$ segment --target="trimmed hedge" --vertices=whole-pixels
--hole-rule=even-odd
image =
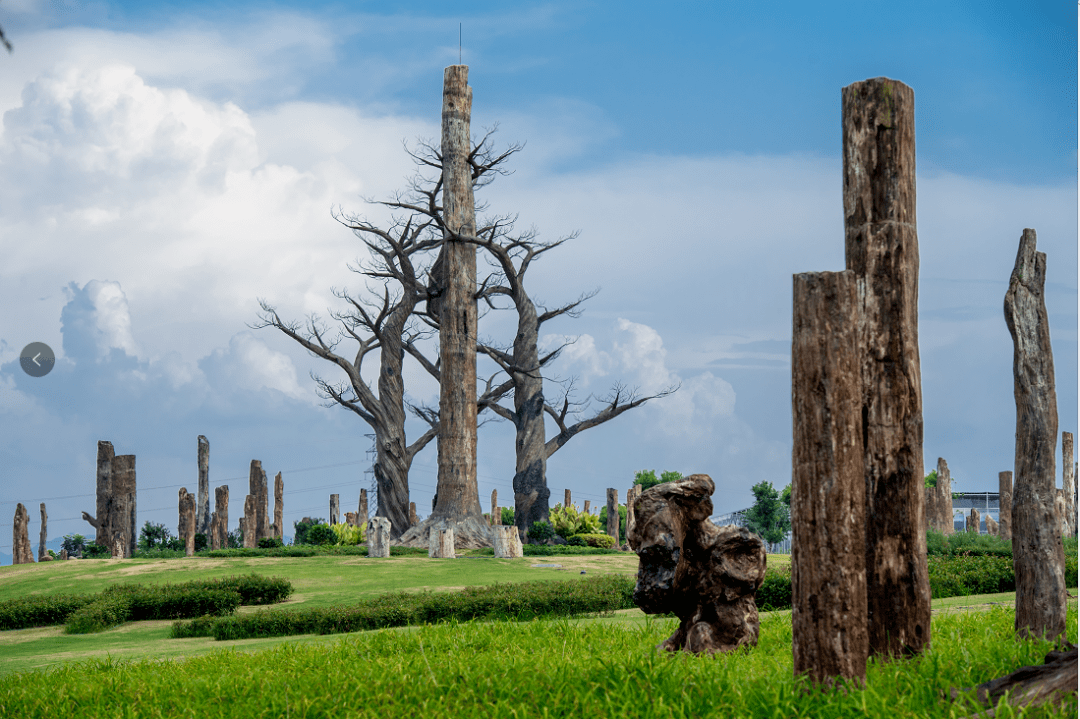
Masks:
[[[218,640],[280,636],[315,633],[320,634],[340,633],[445,621],[466,621],[476,619],[507,619],[518,620],[589,613],[607,613],[635,606],[632,599],[634,580],[630,577],[609,575],[563,582],[531,582],[467,588],[455,593],[421,593],[399,592],[385,594],[353,606],[268,611],[174,623],[172,637],[212,636]]]
[[[122,624],[127,620],[131,606],[130,598],[123,595],[114,595],[101,597],[71,614],[67,619],[64,632],[70,634],[85,634],[99,632]]]
[[[103,598],[121,598],[128,603],[128,612],[124,620],[138,621],[189,618],[208,614],[219,615],[232,613],[241,603],[240,595],[234,591],[201,587],[187,587],[183,585],[144,586],[140,585],[113,585],[104,590]]]
[[[63,624],[71,614],[94,602],[98,597],[94,595],[54,595],[52,596],[34,596],[9,600],[0,602],[0,631],[2,631]]]
[[[366,545],[343,546],[335,545],[308,545],[292,545],[275,548],[240,548],[212,550],[201,555],[216,558],[263,557],[306,557],[331,555],[336,556],[367,556],[368,552]],[[404,556],[427,556],[428,552],[427,548],[420,548],[391,546],[391,557]]]
[[[931,595],[934,599],[1016,591],[1011,557],[962,555],[953,557],[941,556],[928,556],[929,579]],[[760,610],[790,609],[792,604],[791,571],[789,567],[771,567],[767,569],[765,579],[756,596],[756,602]],[[1076,555],[1066,554],[1065,559],[1065,581],[1067,586],[1076,587],[1078,580],[1078,564]]]
[[[615,538],[607,534],[593,533],[574,534],[567,540],[574,538],[579,538],[584,541],[587,546],[599,548],[610,549],[614,547],[616,543]]]

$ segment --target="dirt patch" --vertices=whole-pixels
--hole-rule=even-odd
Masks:
[[[52,626],[0,632],[0,646],[15,645],[41,639],[59,637],[63,632],[63,626]]]

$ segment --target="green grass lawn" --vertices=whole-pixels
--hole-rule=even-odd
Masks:
[[[216,559],[194,558],[167,560],[92,560],[0,567],[0,600],[36,594],[96,592],[111,584],[178,582],[254,572],[288,578],[297,590],[288,602],[270,607],[323,606],[352,603],[363,597],[399,590],[448,590],[461,587],[506,582],[574,579],[584,569],[588,575],[607,573],[633,574],[637,568],[637,557],[631,554],[557,557],[532,557],[515,560],[461,558],[453,560],[412,557],[373,559],[358,557],[257,558]],[[173,659],[199,656],[223,650],[250,652],[286,645],[330,646],[342,635],[289,637],[218,642],[208,638],[172,639],[169,635],[171,621],[132,622],[100,634],[68,635],[59,627],[0,632],[0,676],[98,658],[127,659]],[[638,630],[652,625],[658,641],[671,632],[671,620],[649,618],[635,608],[600,617],[584,617],[571,620],[576,627],[598,626]],[[936,614],[1012,605],[1014,593],[934,600]],[[790,555],[769,555],[769,564],[790,562]],[[790,611],[770,613],[778,620],[790,622]],[[257,607],[243,607],[238,611],[256,611]],[[386,631],[414,631],[409,628]]]

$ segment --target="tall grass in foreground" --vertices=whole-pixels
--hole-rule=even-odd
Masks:
[[[565,717],[815,717],[962,717],[974,712],[974,706],[942,700],[950,687],[970,687],[1028,664],[1039,664],[1051,646],[1047,641],[1014,641],[1012,609],[995,608],[990,611],[939,615],[933,619],[933,646],[921,659],[869,665],[866,688],[845,694],[805,692],[792,676],[790,617],[765,614],[758,648],[729,655],[706,657],[658,655],[653,646],[673,631],[676,620],[661,619],[628,629],[597,622],[585,624],[569,620],[448,624],[354,634],[323,646],[284,645],[255,655],[225,650],[189,660],[124,662],[94,660],[40,673],[14,675],[0,680],[0,715],[18,717],[347,717],[500,718]],[[999,712],[998,717],[1023,716],[1030,719],[1077,715],[1075,699],[1070,706],[1019,713]],[[1068,634],[1077,636],[1076,607],[1069,611]]]

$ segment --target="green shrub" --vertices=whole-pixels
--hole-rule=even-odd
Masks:
[[[201,586],[197,583],[176,585],[112,585],[102,592],[103,597],[123,597],[129,606],[127,619],[134,621],[188,618],[209,614],[221,615],[233,612],[241,603],[241,596],[236,591]]]
[[[595,533],[591,534],[579,534],[574,537],[581,539],[587,546],[608,549],[615,547],[615,539],[611,535],[600,533]]]
[[[194,552],[202,552],[209,548],[208,536],[204,533],[196,533],[194,537]]]
[[[276,537],[263,537],[258,542],[258,547],[264,549],[280,548],[284,546],[283,542]]]
[[[336,543],[336,537],[330,525],[324,524],[319,524],[311,527],[307,533],[307,543],[314,545],[327,545]]]
[[[601,527],[599,518],[591,513],[579,512],[576,506],[572,504],[564,508],[560,503],[549,511],[549,518],[556,534],[564,538],[579,534],[601,533]]]
[[[587,543],[583,537],[579,535],[573,535],[567,538],[567,546],[587,546]]]
[[[514,519],[514,508],[510,507],[500,507],[501,523],[504,526],[512,526],[515,524]]]
[[[178,550],[165,548],[154,548],[152,549],[137,549],[133,556],[134,558],[147,559],[174,559],[186,557],[186,551],[182,549]]]
[[[306,535],[314,525],[326,524],[326,520],[322,518],[317,518],[305,517],[298,521],[294,522],[294,533],[293,544],[297,545],[310,543]]]
[[[14,599],[0,602],[0,631],[63,624],[71,614],[96,600],[96,595],[53,595],[51,596],[37,596]]]
[[[99,598],[76,611],[69,616],[65,625],[65,634],[84,634],[100,632],[124,623],[128,617],[130,606],[128,597],[118,594]]]
[[[555,535],[555,530],[550,522],[533,522],[531,527],[527,533],[528,538],[538,543],[552,539]]]
[[[790,565],[783,567],[767,567],[763,583],[755,595],[755,601],[759,609],[767,611],[771,610],[788,609],[792,607],[792,590]]]
[[[334,607],[264,611],[213,619],[202,617],[193,621],[174,623],[172,637],[210,636],[222,640],[315,633],[327,634],[446,621],[466,621],[474,619],[525,619],[593,613],[609,613],[619,609],[632,608],[633,579],[616,574],[558,582],[534,582],[471,587],[452,593],[395,592],[379,596],[350,607]]]
[[[111,549],[95,543],[91,543],[84,546],[82,557],[86,559],[106,559],[111,558],[112,554]]]
[[[354,546],[364,543],[365,539],[365,528],[344,523],[339,523],[330,527],[334,535],[334,544],[341,546]]]
[[[626,532],[627,510],[625,505],[618,505],[619,517],[619,542],[626,542]],[[599,515],[599,524],[603,532],[607,532],[607,508],[605,504],[600,510]]]

